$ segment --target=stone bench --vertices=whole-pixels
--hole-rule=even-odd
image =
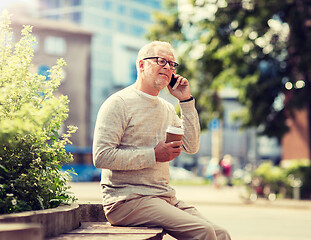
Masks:
[[[154,240],[159,240],[163,238],[163,228],[135,227],[124,227],[112,226],[106,222],[81,222],[81,226],[78,228],[70,232],[62,234],[56,237],[51,238],[48,240],[84,240],[88,239],[88,240],[104,239],[115,240],[119,239],[125,240],[123,239],[130,240],[147,240],[145,239]]]
[[[136,227],[125,227],[111,226],[107,221],[103,212],[102,204],[94,203],[92,204],[88,203],[83,204],[79,204],[79,217],[81,225],[80,227],[74,230],[50,239],[51,240],[64,240],[95,239],[113,239],[142,240],[149,239],[155,240],[159,240],[163,238],[164,232],[162,228]]]

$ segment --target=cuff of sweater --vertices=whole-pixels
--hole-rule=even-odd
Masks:
[[[147,158],[149,162],[149,166],[148,167],[154,166],[156,163],[155,150],[153,149],[148,149],[146,152],[146,160]]]
[[[192,100],[188,101],[179,102],[179,104],[181,108],[182,109],[186,111],[188,109],[190,110],[191,108],[191,110],[195,108],[195,99],[193,98]]]

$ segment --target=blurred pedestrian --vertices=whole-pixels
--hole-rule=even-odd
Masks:
[[[222,175],[226,178],[226,182],[228,186],[232,186],[231,177],[232,179],[232,156],[228,154],[226,154],[220,162],[221,170]]]
[[[207,178],[212,180],[212,183],[215,188],[219,188],[220,187],[219,178],[221,173],[220,170],[219,160],[216,158],[212,158],[208,164],[206,171],[206,176]]]

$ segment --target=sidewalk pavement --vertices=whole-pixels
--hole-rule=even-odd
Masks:
[[[266,199],[258,199],[254,202],[251,203],[246,201],[241,198],[242,188],[240,187],[228,187],[216,188],[210,185],[188,186],[174,185],[172,186],[176,191],[177,198],[191,204],[198,205],[196,204],[205,205],[243,205],[250,204],[257,207],[271,207],[290,208],[311,209],[311,200],[278,199],[274,201],[270,201]],[[72,188],[70,190],[78,199],[77,203],[94,202],[100,203],[102,198],[101,190],[99,182],[74,182],[70,183]]]
[[[241,205],[250,204],[254,206],[263,207],[273,207],[296,208],[304,208],[311,209],[311,200],[305,200],[283,199],[277,199],[274,201],[270,201],[267,199],[259,198],[253,202],[248,201],[242,198],[243,187],[227,187],[217,188],[207,185],[209,186],[174,186],[177,193],[177,197],[189,203],[195,204],[224,205]]]

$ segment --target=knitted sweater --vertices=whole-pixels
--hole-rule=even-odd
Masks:
[[[166,133],[166,129],[168,125],[177,126],[183,126],[185,133],[182,140],[183,141],[182,150],[188,153],[194,153],[198,151],[199,143],[200,130],[197,111],[194,106],[194,100],[188,102],[180,103],[182,119],[178,117],[172,104],[157,96],[152,96],[142,92],[130,86],[110,96],[103,104],[99,110],[94,131],[93,150],[93,157],[94,165],[98,168],[102,168],[101,182],[103,194],[103,204],[107,205],[118,201],[136,198],[142,195],[149,195],[173,197],[175,193],[174,189],[169,186],[169,162],[156,162],[154,148],[160,141],[165,139]]]

